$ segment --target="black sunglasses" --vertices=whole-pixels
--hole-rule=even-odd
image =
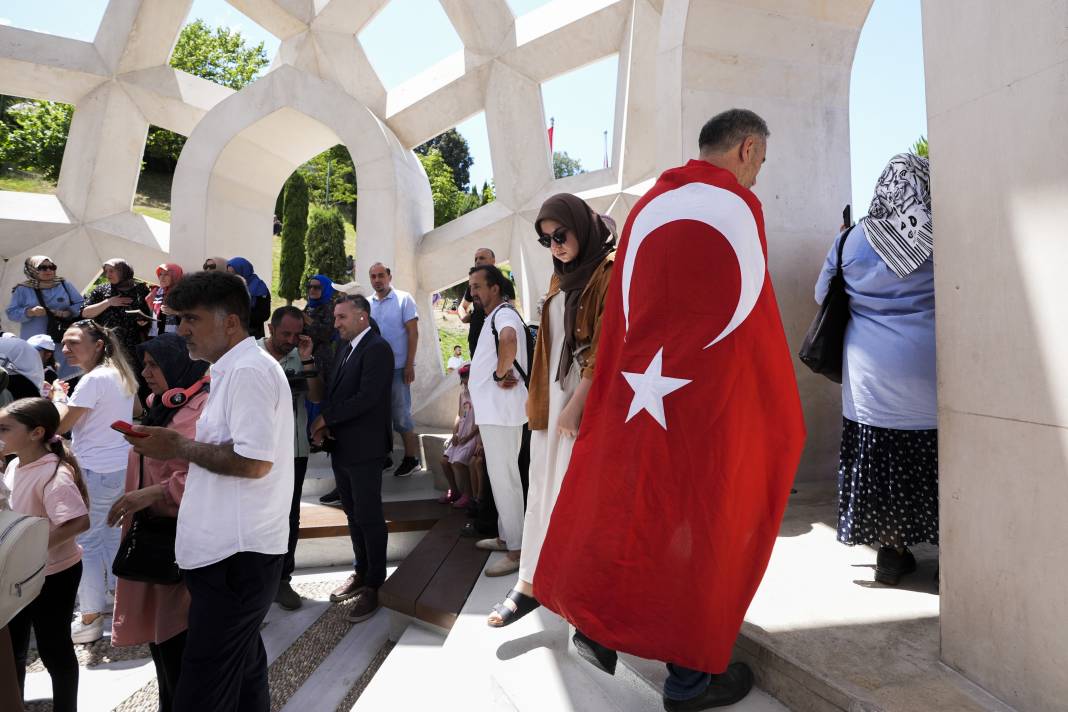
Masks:
[[[550,234],[540,234],[538,240],[538,241],[543,247],[550,248],[552,241],[559,245],[566,244],[568,227],[562,226]]]
[[[215,270],[217,269],[217,265],[213,262],[205,262],[203,265],[203,270]]]
[[[55,271],[57,268],[57,266],[53,264],[43,263],[38,267],[38,271],[45,270]]]

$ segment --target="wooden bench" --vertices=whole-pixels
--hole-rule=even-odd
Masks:
[[[383,507],[389,533],[395,533],[430,530],[439,520],[456,512],[449,505],[439,503],[433,499],[384,502]],[[341,508],[318,504],[303,503],[301,509],[301,518],[298,539],[307,539],[345,536],[349,535],[346,516]]]
[[[435,524],[379,590],[379,600],[382,605],[395,611],[445,629],[451,629],[484,567],[490,552],[475,548],[475,539],[461,536],[460,532],[467,520],[465,514],[455,510]]]

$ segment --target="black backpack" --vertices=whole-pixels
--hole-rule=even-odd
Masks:
[[[527,324],[525,329],[527,358],[528,370],[533,362],[534,350],[539,326]],[[524,371],[517,360],[514,360],[513,365],[521,377],[526,387],[529,387],[530,373]],[[499,334],[495,326],[495,319],[497,311],[495,311],[491,320],[491,331],[493,335],[495,343],[495,353],[499,353]],[[503,302],[503,308],[510,309],[518,315],[523,322],[522,317],[511,303]]]

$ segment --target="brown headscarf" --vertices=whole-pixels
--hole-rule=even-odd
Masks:
[[[114,258],[104,262],[102,266],[116,268],[119,272],[121,276],[120,282],[112,286],[115,290],[122,291],[130,289],[134,284],[134,269],[122,258]]]
[[[578,310],[582,293],[596,269],[614,249],[615,245],[614,223],[593,211],[583,200],[572,194],[562,193],[549,198],[543,203],[535,223],[537,235],[542,235],[541,222],[546,219],[554,220],[575,233],[579,246],[579,253],[576,259],[566,264],[554,258],[554,271],[565,297],[564,337],[557,374],[554,380],[562,381],[568,374],[572,365],[576,346],[574,334]]]

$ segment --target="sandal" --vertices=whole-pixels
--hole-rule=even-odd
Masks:
[[[496,613],[500,618],[501,623],[486,622],[490,627],[499,628],[506,626],[518,620],[535,609],[539,608],[541,604],[533,597],[519,592],[513,589],[508,593],[505,601],[494,606],[491,613]],[[515,610],[507,604],[509,600],[514,604]]]

